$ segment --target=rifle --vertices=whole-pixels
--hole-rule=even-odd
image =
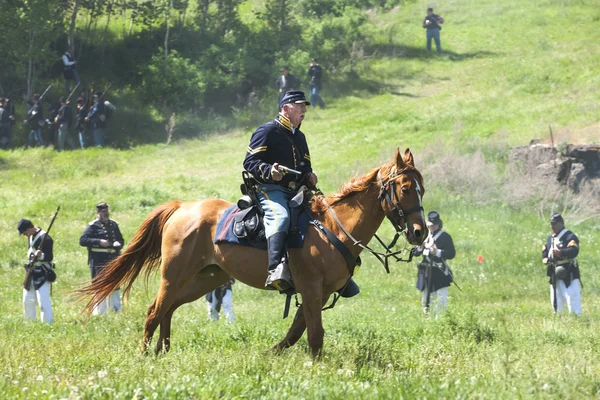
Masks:
[[[52,86],[53,85],[49,85],[47,88],[40,97],[38,101],[38,102],[42,102],[41,101],[46,93],[49,91]]]
[[[553,150],[555,148],[553,134],[552,129],[550,124],[549,127],[549,129],[551,140]],[[554,157],[554,166],[556,169],[556,157]]]
[[[551,245],[548,254],[548,265],[551,270],[551,282],[553,290],[553,308],[555,313],[557,313],[557,291],[556,284],[557,286],[556,271],[556,263],[554,259],[553,251],[555,246],[554,237],[551,241]]]
[[[26,267],[27,272],[23,284],[24,290],[29,290],[31,283],[32,274],[34,269],[34,263],[37,261],[38,257],[37,255],[34,255]],[[45,241],[52,227],[55,220],[60,209],[60,206],[58,206],[56,211],[47,230],[38,247],[38,249],[42,249]]]
[[[69,103],[72,96],[73,95],[80,84],[81,83],[77,83],[77,84],[67,98],[65,102],[65,105],[61,106],[61,107],[58,111],[57,115],[54,120],[54,123],[57,124],[58,122],[58,120],[62,111]]]
[[[430,307],[431,297],[431,286],[432,266],[432,261],[430,260],[428,261],[426,272],[428,276],[427,279],[427,289],[426,287],[427,293],[426,297],[425,308],[426,312],[428,312]]]

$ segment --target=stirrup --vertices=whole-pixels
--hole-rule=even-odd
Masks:
[[[294,288],[293,281],[287,263],[281,262],[275,269],[268,271],[268,275],[265,284],[266,287],[271,287],[276,289],[281,292],[285,292],[290,289]]]

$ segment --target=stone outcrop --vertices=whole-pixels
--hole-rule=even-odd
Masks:
[[[553,180],[565,185],[576,192],[586,180],[600,179],[600,145],[568,145],[559,151],[553,146],[533,142],[529,145],[510,148],[509,160],[512,165],[521,165],[527,173],[543,180]]]

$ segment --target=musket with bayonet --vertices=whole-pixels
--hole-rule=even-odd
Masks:
[[[77,84],[73,90],[71,92],[67,98],[64,105],[59,109],[57,114],[54,120],[54,123],[57,124],[61,113],[64,109],[69,103],[71,98],[77,89],[79,87],[80,83],[77,83]]]
[[[30,261],[26,266],[26,275],[23,284],[24,290],[29,290],[30,284],[31,286],[31,281],[35,263],[39,257],[37,254],[34,254]],[[58,206],[56,211],[45,234],[42,239],[39,246],[38,245],[38,250],[42,250],[45,241],[48,236],[51,229],[60,209],[60,206]]]

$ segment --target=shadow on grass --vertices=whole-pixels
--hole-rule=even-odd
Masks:
[[[465,53],[459,53],[447,50],[444,50],[442,45],[442,54],[438,56],[434,49],[431,52],[427,51],[425,47],[406,46],[394,44],[376,44],[368,47],[368,52],[373,57],[379,57],[383,56],[423,60],[432,60],[438,58],[447,58],[452,61],[459,61],[481,57],[493,57],[498,55],[498,53],[487,51],[480,51]]]

